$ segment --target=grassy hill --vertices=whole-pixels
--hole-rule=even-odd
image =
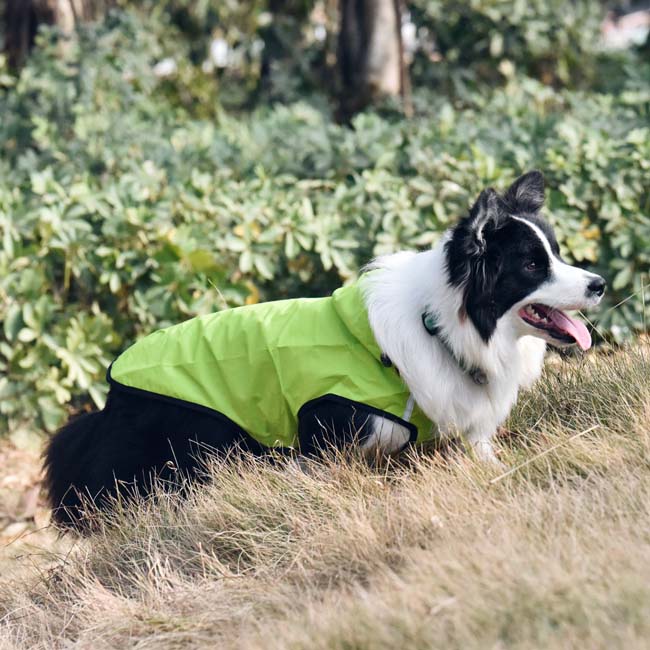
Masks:
[[[542,381],[533,392],[522,396],[508,424],[509,434],[501,438],[501,456],[510,473],[487,470],[457,450],[419,450],[398,463],[372,468],[353,458],[340,458],[302,470],[294,464],[246,460],[213,467],[213,484],[193,491],[186,501],[163,495],[98,523],[100,530],[87,542],[69,537],[66,552],[22,556],[0,585],[0,639],[2,648],[304,648],[308,649],[399,648],[642,648],[650,637],[650,380],[650,351],[645,345],[614,352],[594,353],[579,359],[551,358]]]

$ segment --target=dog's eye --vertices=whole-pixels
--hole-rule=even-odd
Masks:
[[[525,265],[525,269],[528,271],[534,271],[538,269],[538,264],[534,261],[530,260],[532,261],[528,261]]]

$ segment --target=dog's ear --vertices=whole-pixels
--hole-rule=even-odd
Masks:
[[[491,251],[488,244],[491,234],[498,230],[503,219],[502,199],[493,188],[484,189],[472,207],[468,216],[461,220],[454,229],[451,237],[446,246],[447,267],[451,284],[462,289],[463,301],[460,316],[469,315],[484,340],[488,341],[496,321],[494,314],[492,296],[500,265],[500,258],[497,251]]]
[[[542,208],[545,198],[544,194],[545,187],[543,174],[539,171],[533,170],[517,178],[504,195],[504,199],[509,210],[513,213],[535,214]]]
[[[485,254],[487,246],[487,236],[490,231],[496,229],[500,217],[499,196],[493,188],[484,189],[470,210],[469,215],[462,219],[453,230],[451,238],[446,245],[447,261],[451,282],[457,286],[466,284],[471,270],[478,260]]]
[[[495,227],[499,218],[499,214],[498,195],[493,188],[488,188],[483,190],[472,207],[468,218],[465,224],[467,231],[467,236],[465,240],[466,254],[470,257],[474,257],[482,255],[485,251],[486,247],[486,232],[490,229]]]

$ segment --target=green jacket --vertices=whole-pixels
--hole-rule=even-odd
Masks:
[[[334,395],[370,406],[402,419],[407,411],[409,393],[394,367],[386,367],[382,362],[382,355],[369,326],[365,305],[358,283],[338,289],[330,298],[284,300],[231,309],[195,318],[144,337],[119,356],[108,370],[108,379],[114,386],[141,390],[208,408],[233,420],[259,442],[270,447],[297,446],[298,417],[301,406],[326,395]],[[423,440],[429,438],[433,427],[416,405],[409,421],[413,439]]]

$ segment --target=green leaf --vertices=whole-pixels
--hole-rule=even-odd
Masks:
[[[6,339],[10,341],[14,341],[23,325],[22,311],[19,305],[13,303],[7,310],[4,320],[3,327]]]

